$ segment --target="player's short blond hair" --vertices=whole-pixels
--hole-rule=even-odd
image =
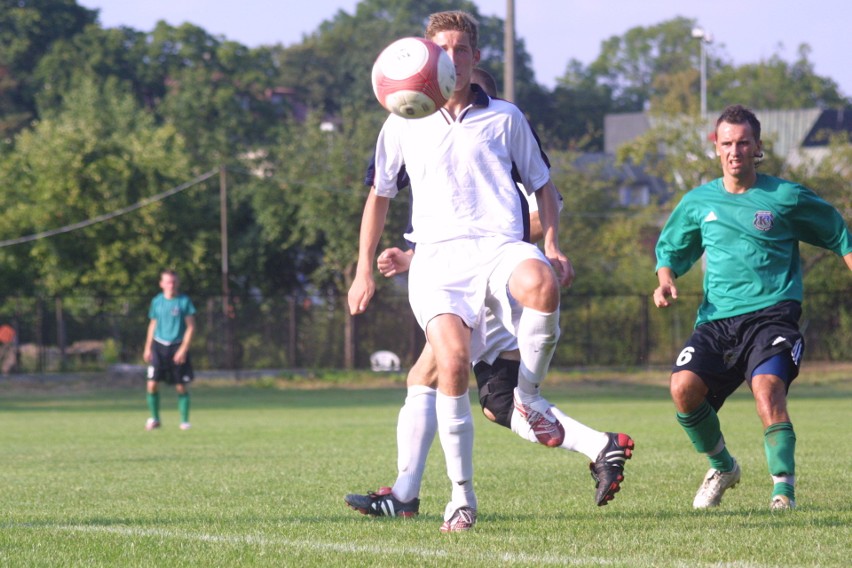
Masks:
[[[469,40],[473,49],[478,49],[478,23],[476,19],[468,13],[461,11],[447,11],[430,14],[426,28],[425,35],[426,39],[432,39],[439,33],[445,31],[450,31],[467,32]]]

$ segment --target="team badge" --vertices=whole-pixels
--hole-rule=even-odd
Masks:
[[[772,229],[774,225],[774,217],[771,211],[756,211],[753,224],[755,228],[761,231],[766,232]]]

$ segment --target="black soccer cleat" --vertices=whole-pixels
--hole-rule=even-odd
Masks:
[[[624,470],[625,460],[632,458],[634,442],[626,433],[606,433],[610,440],[598,456],[595,462],[589,464],[591,475],[596,484],[596,492],[595,501],[598,506],[606,506],[620,489],[620,485],[624,478]]]
[[[420,501],[417,497],[408,502],[403,502],[394,497],[390,487],[382,487],[365,495],[355,494],[347,494],[344,499],[348,506],[366,515],[410,518],[418,515]]]

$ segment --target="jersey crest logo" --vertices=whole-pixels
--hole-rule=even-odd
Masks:
[[[753,224],[755,228],[761,231],[766,232],[772,229],[774,225],[774,216],[771,211],[756,211]]]

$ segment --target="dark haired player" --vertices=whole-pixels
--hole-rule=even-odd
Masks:
[[[656,306],[664,308],[677,298],[676,278],[686,272],[702,255],[706,255],[703,301],[698,310],[695,329],[674,364],[670,387],[679,422],[698,452],[706,454],[711,466],[692,504],[698,509],[718,506],[725,491],[740,482],[741,468],[726,447],[717,413],[727,397],[746,381],[753,394],[764,431],[764,448],[773,485],[770,503],[771,510],[787,510],[795,508],[795,435],[787,407],[788,388],[798,374],[803,350],[803,338],[798,326],[803,292],[799,252],[799,241],[834,251],[852,271],[852,236],[840,213],[812,191],[796,183],[758,173],[756,167],[763,154],[759,121],[751,111],[739,105],[727,107],[717,120],[715,148],[724,175],[687,193],[674,209],[656,245],[658,286],[653,295]]]

